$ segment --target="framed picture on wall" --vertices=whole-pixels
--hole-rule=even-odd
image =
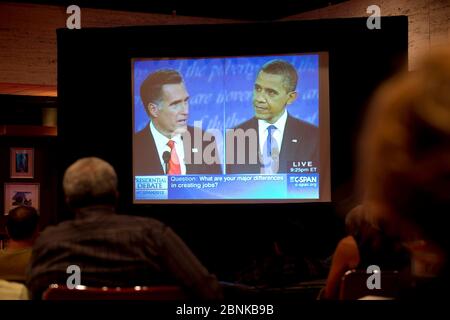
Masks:
[[[34,148],[10,148],[10,158],[11,178],[34,178]]]
[[[11,209],[21,205],[30,206],[35,207],[39,212],[40,198],[40,187],[39,183],[4,183],[4,207],[5,215],[7,215]]]

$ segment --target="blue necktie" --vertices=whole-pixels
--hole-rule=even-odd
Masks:
[[[268,132],[267,136],[267,140],[266,146],[267,144],[266,156],[267,154],[270,158],[272,155],[272,144],[273,134],[274,130],[278,129],[275,127],[277,126],[271,125],[267,127]],[[277,143],[274,140],[275,144]]]
[[[275,125],[271,125],[267,127],[268,132],[266,141],[263,147],[261,173],[266,174],[273,174],[278,172],[278,163],[279,159],[278,156],[279,150],[277,142],[273,136],[273,132],[277,129]]]

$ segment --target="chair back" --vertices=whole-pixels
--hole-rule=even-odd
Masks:
[[[95,287],[77,286],[73,289],[70,289],[65,286],[53,284],[43,293],[43,300],[140,300],[163,301],[170,301],[187,300],[187,297],[180,287],[172,286],[158,286],[152,287],[138,286],[125,288],[121,287],[109,288],[111,287]]]
[[[341,282],[339,296],[339,300],[352,300],[361,298],[365,296],[376,296],[381,297],[396,298],[399,296],[400,288],[400,277],[398,271],[380,271],[380,280],[381,288],[368,289],[367,282],[368,278],[374,274],[368,273],[363,270],[349,270],[343,275]]]

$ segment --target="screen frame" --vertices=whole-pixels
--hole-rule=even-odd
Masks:
[[[131,81],[130,93],[132,126],[130,141],[134,140],[135,112],[135,70],[134,66],[135,62],[186,59],[198,60],[203,59],[249,58],[258,57],[274,57],[312,55],[317,55],[319,60],[318,67],[318,89],[319,93],[318,102],[319,121],[318,126],[320,138],[320,152],[319,199],[297,199],[293,198],[275,199],[166,199],[144,200],[136,200],[135,195],[136,194],[135,185],[134,150],[131,154],[132,178],[131,176],[132,190],[131,198],[133,205],[138,205],[166,204],[170,205],[177,204],[204,204],[208,205],[221,204],[265,204],[304,203],[327,203],[331,202],[331,188],[330,139],[330,120],[329,75],[329,51],[305,51],[303,52],[286,52],[274,54],[241,55],[225,56],[226,55],[182,56],[163,56],[159,57],[137,56],[130,58]],[[131,142],[133,149],[135,145]]]

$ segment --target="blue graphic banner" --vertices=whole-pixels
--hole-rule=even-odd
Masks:
[[[250,174],[228,175],[186,175],[152,176],[139,176],[135,177],[135,200],[176,200],[193,199],[197,200],[222,199],[258,200],[263,199],[319,199],[319,174],[313,174]]]

